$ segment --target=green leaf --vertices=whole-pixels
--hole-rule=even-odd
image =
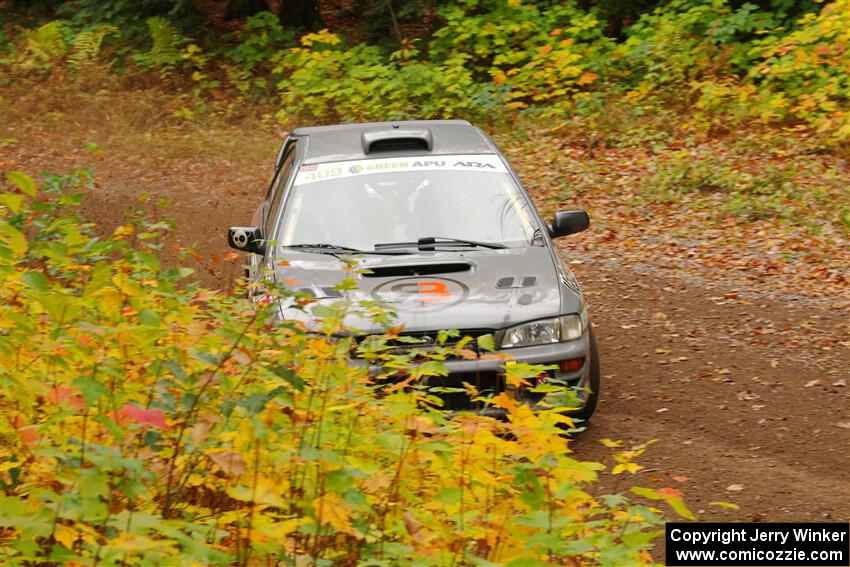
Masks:
[[[81,469],[78,479],[78,489],[81,496],[85,498],[105,497],[108,493],[108,488],[109,484],[102,472],[95,468]]]
[[[80,390],[83,397],[88,405],[90,406],[99,399],[109,393],[109,391],[107,387],[95,379],[88,377],[80,377],[73,381],[74,383]]]
[[[21,205],[23,201],[23,196],[18,194],[8,193],[9,192],[0,194],[0,204],[4,205],[10,209],[14,213],[18,213],[21,209]]]
[[[550,564],[540,560],[532,557],[521,557],[512,560],[506,564],[506,567],[548,567]]]
[[[37,299],[47,313],[56,321],[62,321],[66,322],[75,318],[81,312],[81,307],[73,298],[57,292],[50,292],[39,295]]]
[[[192,353],[193,358],[200,361],[215,367],[219,365],[220,361],[218,357],[211,353],[203,351]]]
[[[159,327],[161,324],[161,319],[158,314],[154,311],[149,309],[144,309],[138,312],[137,318],[139,322],[143,325],[153,327]]]
[[[4,219],[0,219],[0,242],[3,242],[7,244],[9,248],[16,257],[20,257],[24,255],[27,249],[28,245],[26,237],[17,229]]]
[[[418,378],[425,376],[444,376],[449,375],[444,363],[440,361],[433,360],[422,363],[411,370],[410,374],[415,377]]]
[[[327,305],[323,304],[317,304],[312,307],[312,312],[315,317],[322,319],[326,318],[330,318],[336,315],[337,313],[333,308]]]
[[[39,293],[46,293],[50,288],[50,284],[48,279],[43,273],[39,272],[27,271],[21,276],[22,280],[34,290]]]
[[[495,342],[493,334],[486,334],[478,337],[477,342],[478,346],[485,351],[492,352],[496,350]]]
[[[23,192],[31,197],[35,197],[37,190],[34,180],[28,175],[19,171],[12,171],[6,174],[6,179],[12,184]]]
[[[664,499],[673,509],[674,511],[682,517],[692,521],[696,521],[696,517],[694,515],[687,507],[681,499],[674,497],[668,497]]]
[[[435,501],[445,504],[455,504],[460,501],[461,491],[459,487],[442,487],[435,497]]]
[[[664,497],[658,494],[654,489],[636,486],[632,486],[630,490],[636,495],[655,500],[662,499]]]

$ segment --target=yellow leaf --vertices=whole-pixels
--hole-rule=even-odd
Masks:
[[[330,525],[338,531],[354,535],[358,534],[351,524],[349,517],[350,515],[350,510],[344,501],[336,493],[330,492],[313,500],[312,505],[317,518],[322,525]]]
[[[121,239],[134,233],[134,227],[131,225],[124,225],[116,228],[113,233],[113,239]]]
[[[72,528],[62,524],[57,524],[54,533],[54,538],[65,547],[70,550],[73,549],[75,543],[78,537],[78,532]]]
[[[637,472],[643,468],[643,467],[635,463],[629,462],[631,463],[622,463],[615,465],[612,470],[612,474],[619,474],[623,472],[629,472],[633,474]]]
[[[138,295],[141,293],[140,287],[133,282],[126,274],[119,272],[112,277],[112,282],[121,292],[130,297]]]
[[[301,526],[310,522],[309,518],[294,518],[277,522],[273,525],[271,537],[276,540],[281,541],[294,532]]]
[[[603,438],[603,439],[599,441],[606,447],[611,448],[616,448],[622,446],[622,441],[615,441],[608,438]]]

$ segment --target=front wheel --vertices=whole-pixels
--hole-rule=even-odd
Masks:
[[[592,325],[589,325],[589,355],[590,361],[588,387],[590,391],[582,408],[569,413],[570,417],[586,421],[590,420],[596,408],[599,399],[600,383],[600,368],[598,350],[595,332]]]

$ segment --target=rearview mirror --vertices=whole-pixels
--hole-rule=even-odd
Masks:
[[[228,244],[230,247],[243,252],[258,254],[264,254],[265,250],[265,242],[263,239],[262,230],[258,227],[248,227],[239,226],[235,227],[230,227],[228,231]]]
[[[586,230],[589,226],[590,220],[587,212],[583,210],[568,211],[556,212],[552,222],[549,228],[549,235],[553,238],[574,234]]]

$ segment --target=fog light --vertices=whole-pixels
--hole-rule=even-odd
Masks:
[[[559,367],[562,372],[572,372],[581,369],[584,363],[584,357],[580,357],[562,361],[559,363]]]

